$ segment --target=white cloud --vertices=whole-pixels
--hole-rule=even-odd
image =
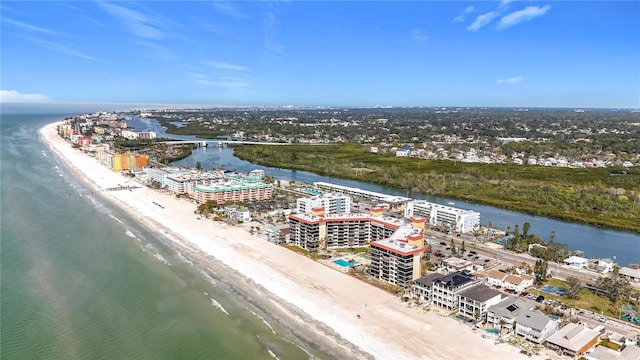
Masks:
[[[213,68],[221,70],[242,71],[248,71],[248,68],[244,66],[229,63],[223,62],[204,61],[203,63]]]
[[[501,18],[497,26],[498,29],[503,29],[517,24],[544,15],[550,8],[549,4],[543,7],[535,6],[528,6],[524,9],[513,12]]]
[[[266,13],[264,24],[264,47],[268,56],[274,59],[279,60],[283,59],[286,54],[284,47],[279,39],[279,30],[280,22],[276,14],[278,9],[276,5],[278,3],[269,3],[270,11]]]
[[[506,79],[499,79],[495,82],[499,85],[514,85],[522,82],[525,79],[521,76],[515,76],[517,77],[513,77]]]
[[[15,90],[0,90],[0,103],[36,103],[51,102],[51,99],[44,95],[38,94],[24,94],[19,92]]]
[[[68,35],[61,33],[57,31],[45,28],[32,25],[22,22],[8,18],[4,17],[1,21],[5,23],[13,26],[25,31],[32,33],[51,35],[62,36],[68,36]]]
[[[410,32],[411,38],[412,36],[413,41],[418,42],[423,42],[428,40],[429,38],[429,36],[425,34],[424,34],[422,29],[415,29]]]
[[[41,45],[49,49],[57,51],[61,53],[80,58],[93,61],[104,63],[108,63],[108,61],[88,55],[76,49],[66,45],[58,43],[27,36],[24,37],[24,38],[33,42]]]
[[[462,13],[454,18],[453,21],[456,22],[464,22],[465,20],[465,15],[463,14],[469,14],[477,10],[473,7],[475,6],[469,6],[464,9],[463,13]]]
[[[210,3],[216,10],[229,16],[241,19],[248,17],[242,10],[230,2],[216,1],[211,3]]]
[[[499,7],[503,7],[507,5],[514,0],[502,0],[499,6]]]
[[[137,11],[113,4],[104,2],[100,2],[99,5],[112,15],[124,23],[132,34],[139,37],[157,40],[162,39],[166,36],[161,28],[162,26],[162,22],[152,17]]]
[[[482,27],[490,23],[493,19],[499,15],[497,12],[493,11],[486,13],[477,16],[473,23],[468,26],[467,29],[472,31],[476,31],[478,30]]]

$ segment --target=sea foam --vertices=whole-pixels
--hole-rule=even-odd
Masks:
[[[217,301],[214,298],[210,298],[212,305],[217,308],[224,313],[229,316],[229,314],[223,306]]]

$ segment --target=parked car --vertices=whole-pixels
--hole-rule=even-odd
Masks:
[[[520,293],[520,296],[526,297],[530,294],[527,292],[524,292]]]

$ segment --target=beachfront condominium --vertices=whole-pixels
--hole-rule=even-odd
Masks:
[[[479,229],[480,223],[480,213],[469,210],[465,210],[439,204],[433,203],[423,200],[413,200],[406,203],[404,212],[404,216],[408,218],[415,216],[424,216],[430,225],[445,227],[449,226],[453,230],[460,233],[472,232]]]
[[[393,237],[370,242],[371,255],[370,253],[371,265],[369,271],[370,275],[376,278],[396,285],[403,288],[409,287],[414,280],[418,279],[421,275],[421,257],[425,247],[411,245],[406,237]]]
[[[332,214],[349,213],[351,210],[351,199],[348,195],[330,194],[321,194],[323,195],[318,195],[308,198],[309,197],[298,198],[296,201],[296,213],[312,213],[312,208],[319,207],[325,208],[324,209],[325,214]]]
[[[371,207],[370,213],[354,214],[349,213],[337,214],[324,214],[323,207],[314,207],[310,214],[289,214],[290,235],[289,242],[311,252],[330,248],[359,247],[370,245],[371,253],[371,261],[370,274],[379,279],[404,287],[421,275],[420,259],[424,249],[424,218],[414,218],[409,224],[406,220],[382,216],[382,207]]]
[[[289,214],[289,223],[291,231],[291,243],[310,251],[317,251],[320,244],[324,248],[342,248],[350,246],[360,247],[369,245],[371,241],[390,237],[402,226],[407,226],[407,222],[402,219],[382,216],[382,208],[378,207],[371,208],[370,213],[353,213],[325,214],[323,207],[313,207],[310,213]]]
[[[198,185],[194,186],[193,191],[189,192],[189,196],[194,199],[197,203],[214,202],[219,205],[230,202],[234,203],[258,201],[262,201],[271,199],[273,194],[273,185],[259,181],[253,182],[245,181],[237,182],[226,182],[222,184]]]
[[[109,150],[96,151],[96,157],[100,163],[102,165],[116,172],[131,170],[139,170],[148,166],[149,160],[149,155],[138,154],[127,152],[122,153]]]

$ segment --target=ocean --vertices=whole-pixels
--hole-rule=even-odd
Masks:
[[[223,268],[205,270],[192,262],[188,254],[182,254],[159,235],[140,226],[124,212],[104,201],[77,180],[39,139],[37,131],[42,126],[75,113],[58,114],[3,114],[0,123],[1,165],[0,300],[0,359],[309,359],[334,357],[316,344],[298,337],[294,328],[281,319],[274,319],[238,290],[238,285],[225,277]]]

